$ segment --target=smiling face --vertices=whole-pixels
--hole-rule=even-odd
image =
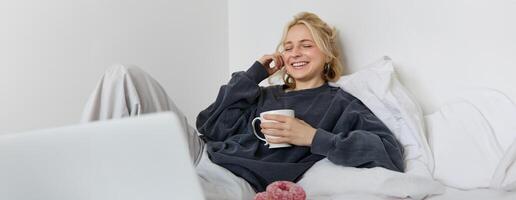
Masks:
[[[319,48],[316,44],[310,31],[304,24],[298,24],[291,27],[288,31],[285,39],[283,45],[284,50],[282,54],[286,67],[287,73],[295,79],[297,85],[302,84],[309,84],[314,86],[325,82],[321,75],[324,69],[324,66],[327,61],[327,57]]]

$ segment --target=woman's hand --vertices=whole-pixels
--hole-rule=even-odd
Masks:
[[[311,146],[314,137],[317,130],[302,120],[293,117],[281,115],[271,114],[267,114],[269,115],[264,115],[264,119],[276,121],[277,122],[262,122],[260,126],[262,133],[271,136],[277,136],[274,138],[268,137],[267,140],[270,143],[288,143],[299,146]]]
[[[275,54],[270,54],[262,56],[258,61],[259,62],[264,66],[267,71],[269,75],[269,76],[273,74],[279,70],[284,66],[284,63],[282,57],[280,53],[273,53]],[[270,65],[272,61],[274,61],[274,65],[271,69]]]

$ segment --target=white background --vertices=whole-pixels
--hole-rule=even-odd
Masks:
[[[516,0],[318,0],[263,0],[259,1],[215,0],[174,1],[162,0],[147,1],[139,0],[50,0],[46,1],[28,0],[0,0],[0,133],[72,124],[78,121],[84,104],[106,67],[115,63],[139,65],[159,81],[192,122],[199,111],[207,106],[214,100],[220,86],[227,81],[231,72],[245,69],[263,54],[272,52],[279,41],[283,26],[298,11],[312,11],[338,29],[349,74],[384,55],[388,55],[394,60],[402,81],[419,100],[426,113],[430,113],[455,93],[466,88],[479,87],[496,88],[516,100],[516,36]]]
[[[427,114],[434,111],[440,105],[456,93],[471,88],[492,88],[500,90],[516,101],[516,1],[511,0],[333,0],[311,1],[307,0],[264,0],[260,1],[229,1],[229,61],[230,71],[242,70],[249,65],[249,60],[258,59],[262,54],[273,52],[280,39],[283,27],[299,11],[308,11],[316,13],[324,20],[338,29],[348,71],[353,72],[385,55],[393,59],[402,81],[417,98]]]
[[[198,0],[187,1],[154,0],[150,1],[136,0],[0,0],[0,133],[22,131],[32,129],[59,126],[78,123],[84,104],[106,68],[115,63],[138,65],[159,81],[191,121],[195,118],[197,113],[215,99],[219,86],[227,80],[228,73],[227,8],[227,1]]]

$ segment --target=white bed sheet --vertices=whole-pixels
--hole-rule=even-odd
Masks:
[[[446,187],[444,194],[435,195],[426,197],[424,200],[512,200],[516,199],[516,192],[506,192],[498,190],[486,189],[465,190],[461,190],[450,187]],[[398,200],[402,198],[391,197],[371,194],[361,193],[345,193],[347,194],[342,194],[327,196],[322,195],[320,196],[313,196],[307,199],[309,200]],[[403,200],[412,200],[412,198],[407,198]]]
[[[446,187],[445,193],[428,197],[424,200],[512,200],[516,199],[516,192],[507,192],[498,190],[486,189],[465,190],[461,190],[449,187]]]

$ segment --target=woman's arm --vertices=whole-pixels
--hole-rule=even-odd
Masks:
[[[312,153],[325,156],[333,163],[346,166],[372,168],[373,167],[383,167],[392,170],[402,172],[404,171],[403,156],[403,148],[389,129],[363,104],[359,100],[355,100],[344,111],[338,121],[333,131],[335,134],[322,129],[317,129],[316,133],[312,142],[311,149]]]
[[[267,72],[260,62],[256,62],[246,71],[232,73],[232,77],[228,84],[221,86],[216,100],[207,108],[199,113],[197,117],[196,124],[198,130],[206,140],[222,141],[231,135],[238,132],[247,125],[250,109],[256,102],[261,93],[261,89],[257,84],[268,76]]]
[[[278,52],[273,54],[266,54],[259,59],[246,71],[233,73],[231,79],[227,85],[223,85],[220,89],[216,101],[207,108],[199,113],[197,117],[196,124],[198,131],[203,135],[203,139],[215,141],[222,141],[233,134],[241,132],[247,125],[248,119],[250,115],[254,115],[252,107],[256,105],[256,102],[261,94],[261,89],[258,85],[260,82],[283,67],[283,60]],[[274,61],[275,65],[271,67],[268,66]]]
[[[311,152],[317,154],[325,156],[332,162],[340,165],[356,167],[364,167],[369,168],[378,166],[397,171],[403,171],[403,149],[391,131],[364,105],[358,99],[349,104],[339,118],[331,132],[321,129],[315,129],[307,123],[302,120],[293,117],[278,115],[266,115],[265,118],[276,121],[276,123],[268,122],[261,123],[262,133],[277,137],[267,139],[271,143],[288,143],[300,146],[311,146]]]

